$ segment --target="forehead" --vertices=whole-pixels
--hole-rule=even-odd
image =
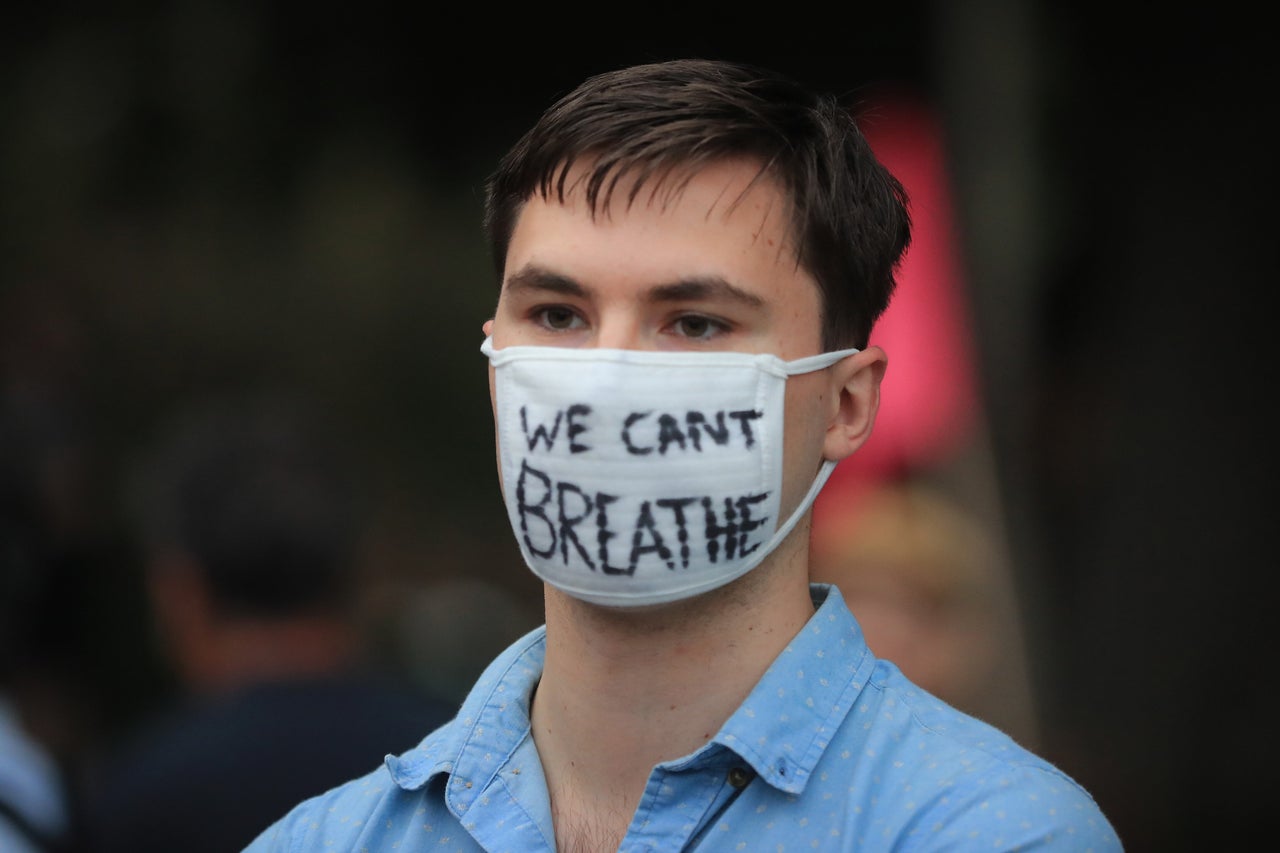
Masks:
[[[749,215],[753,210],[769,218],[771,225],[788,231],[790,212],[789,198],[779,183],[757,160],[742,157],[648,167],[632,166],[627,170],[601,169],[595,161],[579,161],[564,169],[562,177],[551,189],[547,200],[575,208],[581,205],[595,217],[613,218],[637,211],[650,214],[669,214],[701,205],[705,216],[727,219]]]
[[[752,160],[727,160],[636,177],[631,173],[604,175],[604,180],[593,183],[593,164],[575,164],[564,174],[563,192],[535,193],[523,207],[515,223],[507,258],[506,274],[530,262],[588,268],[598,261],[614,269],[659,275],[718,274],[747,286],[759,279],[796,276],[813,282],[797,263],[791,224],[791,202],[777,181]]]

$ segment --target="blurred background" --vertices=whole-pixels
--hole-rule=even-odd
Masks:
[[[465,11],[379,3],[341,5],[184,1],[33,4],[10,12],[0,36],[0,396],[8,477],[37,496],[40,559],[15,649],[15,689],[25,724],[69,771],[121,738],[178,689],[148,609],[137,536],[121,501],[127,477],[172,411],[205,394],[282,387],[318,402],[348,438],[375,507],[361,550],[360,624],[379,663],[454,701],[497,649],[540,622],[540,589],[518,558],[497,488],[480,327],[496,301],[496,280],[480,232],[481,183],[496,159],[545,106],[588,74],[647,59],[703,55],[769,64],[865,106],[867,131],[888,163],[900,163],[921,226],[898,312],[875,339],[890,353],[882,424],[858,470],[842,471],[819,513],[835,518],[838,498],[889,536],[876,561],[919,560],[919,522],[945,519],[934,555],[944,562],[968,542],[986,557],[967,570],[998,607],[968,617],[965,651],[942,670],[986,666],[982,690],[955,687],[956,702],[1012,730],[1091,790],[1133,851],[1222,849],[1261,830],[1275,787],[1269,581],[1276,567],[1272,496],[1277,472],[1264,396],[1278,385],[1262,296],[1277,284],[1269,48],[1258,20],[1229,4],[1149,11],[1134,4],[994,1],[702,9],[691,5]],[[916,610],[922,625],[941,625],[938,610]]]

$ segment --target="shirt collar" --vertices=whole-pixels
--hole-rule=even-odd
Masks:
[[[871,675],[875,660],[837,586],[826,584],[810,584],[816,612],[765,673],[750,694],[707,745],[690,756],[667,764],[674,769],[713,759],[728,750],[744,759],[767,784],[789,793],[800,793],[831,739]],[[482,791],[502,763],[502,758],[528,735],[531,696],[542,671],[545,654],[545,627],[538,627],[516,642],[489,665],[465,700],[455,721],[427,737],[419,746],[401,756],[388,756],[386,763],[396,784],[408,790],[420,788],[435,774],[452,774],[451,784],[466,790]]]
[[[541,674],[545,657],[545,626],[538,626],[508,647],[485,669],[465,699],[455,719],[429,735],[415,748],[399,756],[387,756],[386,765],[396,783],[407,791],[420,788],[437,773],[450,773],[457,784],[479,791],[502,763],[491,758],[495,754],[504,755],[529,732],[531,698]]]
[[[837,587],[827,584],[810,584],[816,612],[771,665],[749,695],[719,731],[711,743],[725,746],[750,764],[760,778],[779,790],[794,794],[802,792],[814,768],[870,677],[875,663],[859,627]]]

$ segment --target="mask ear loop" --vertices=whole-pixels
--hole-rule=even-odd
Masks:
[[[837,461],[824,458],[812,484],[804,497],[784,523],[776,530],[761,558],[772,552],[785,539],[814,504],[817,497],[836,468]],[[785,363],[785,368],[788,375],[796,375],[827,368],[847,357],[861,352],[859,348],[849,348],[801,358]],[[751,570],[759,561],[748,564],[738,576]]]
[[[840,350],[827,352],[801,358],[788,362],[784,362],[784,368],[788,375],[794,375],[806,373],[826,368],[837,363],[844,358],[862,351],[856,347]]]
[[[785,522],[775,531],[766,554],[772,552],[790,533],[812,506],[820,492],[833,472],[837,464],[834,460],[824,459],[814,480],[805,496]]]

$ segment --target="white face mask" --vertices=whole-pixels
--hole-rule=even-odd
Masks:
[[[671,602],[717,588],[747,573],[773,551],[810,507],[836,463],[825,461],[807,495],[784,523],[778,524],[783,467],[784,391],[787,376],[825,368],[859,350],[847,349],[787,362],[773,355],[726,352],[666,352],[512,345],[497,351],[488,337],[480,348],[495,367],[496,423],[505,502],[524,559],[536,575],[568,594],[596,604],[626,607]]]

